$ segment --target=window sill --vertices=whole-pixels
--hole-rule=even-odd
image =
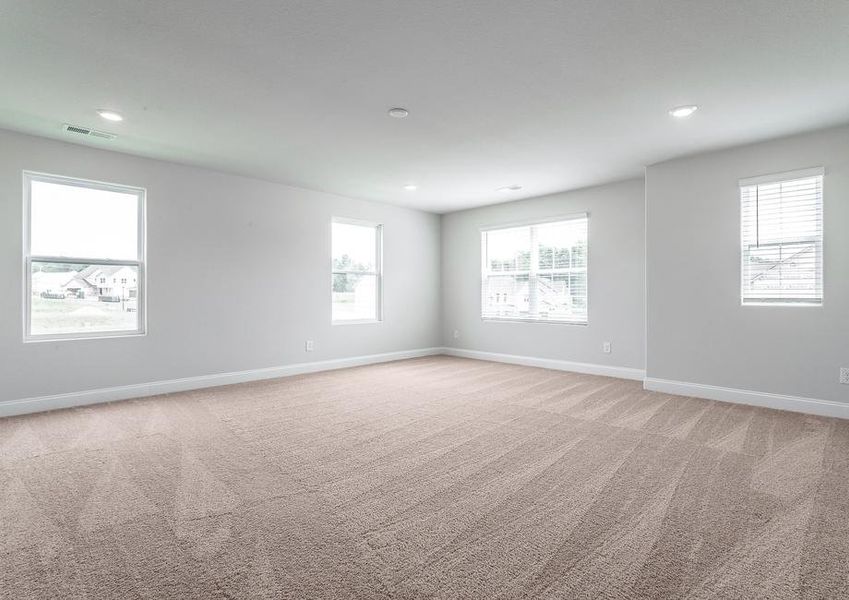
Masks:
[[[790,307],[803,308],[823,308],[823,302],[816,303],[810,302],[811,303],[801,302],[742,302],[741,307],[781,307],[786,308]]]
[[[72,334],[52,335],[48,334],[40,335],[26,335],[23,340],[24,344],[32,343],[55,342],[73,341],[96,340],[124,338],[146,337],[147,331],[139,331],[125,332],[101,332],[86,334]]]
[[[525,323],[544,324],[567,325],[587,326],[589,321],[574,321],[562,320],[540,319],[534,319],[514,317],[481,317],[482,322],[504,322]]]
[[[378,319],[353,319],[351,320],[334,320],[330,323],[334,326],[341,325],[350,325],[373,324],[379,324],[383,322],[382,320]]]

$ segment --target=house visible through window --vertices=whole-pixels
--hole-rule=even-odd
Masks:
[[[373,322],[382,320],[381,294],[382,286],[382,225],[339,219],[334,219],[332,223],[332,321],[339,323]]]
[[[823,298],[823,169],[819,168],[770,176],[740,180],[741,205],[742,277],[742,304],[822,305]]]
[[[587,273],[588,219],[585,214],[570,219],[521,226],[486,230],[481,233],[482,256],[481,315],[485,319],[524,320],[583,324],[587,322]]]
[[[144,332],[144,189],[31,173],[25,175],[25,236],[24,253],[26,264],[25,338],[31,340],[140,334]]]

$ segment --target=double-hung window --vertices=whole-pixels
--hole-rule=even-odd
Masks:
[[[24,256],[25,296],[24,335],[26,340],[65,339],[143,334],[145,330],[144,215],[145,191],[139,188],[26,172],[24,176]]]
[[[740,180],[742,262],[741,269],[742,281],[741,292],[743,305],[776,305],[819,306],[823,300],[823,169],[818,168]]]
[[[343,219],[332,219],[332,271],[331,275],[332,305],[332,322],[337,323],[368,323],[382,320],[382,225]]]
[[[587,303],[588,297],[587,272],[588,238],[588,218],[586,213],[570,218],[527,225],[488,229],[481,232],[482,277],[481,288],[481,314],[484,319],[518,320],[586,324],[588,318]]]

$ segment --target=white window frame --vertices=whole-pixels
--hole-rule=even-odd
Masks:
[[[590,212],[582,212],[541,219],[519,221],[486,226],[479,229],[480,239],[480,262],[481,268],[479,281],[480,317],[483,322],[497,323],[501,322],[534,323],[543,324],[589,326],[590,313],[589,290],[590,285],[589,262]],[[585,270],[587,277],[587,308],[585,320],[554,319],[536,319],[517,317],[493,317],[484,315],[484,280],[489,272],[487,261],[487,243],[485,234],[494,231],[554,223],[573,220],[585,219],[587,223],[587,253]],[[546,269],[545,274],[552,274],[556,271],[563,271],[574,272],[570,269]],[[510,274],[514,272],[497,272],[501,274]]]
[[[331,325],[337,325],[377,324],[383,322],[383,228],[383,224],[375,222],[343,217],[332,217],[331,222],[330,249],[330,260],[331,282],[330,290],[331,306]],[[375,228],[376,232],[375,237],[376,250],[375,259],[375,271],[337,270],[333,268],[333,249],[332,226],[335,223]],[[376,299],[375,318],[365,319],[333,319],[333,276],[339,274],[349,274],[372,275],[376,277]]]
[[[740,271],[739,275],[740,287],[740,301],[742,307],[778,307],[821,308],[825,303],[824,240],[825,170],[822,166],[740,179],[738,183],[738,190],[740,217],[740,238],[738,246],[740,250]],[[743,242],[744,217],[742,201],[743,188],[758,185],[775,184],[814,177],[821,177],[820,217],[823,226],[819,239],[809,240],[816,244],[820,278],[819,283],[821,292],[819,302],[810,302],[786,298],[770,301],[747,300],[746,289],[746,262],[747,256]]]
[[[147,331],[146,288],[146,189],[144,188],[31,171],[23,171],[23,294],[23,342],[59,341],[144,336]],[[83,257],[65,257],[38,255],[31,255],[32,182],[42,182],[136,195],[138,212],[137,221],[137,258],[133,260],[118,260]],[[137,309],[138,329],[132,330],[62,333],[60,334],[35,334],[31,332],[32,262],[48,262],[70,264],[80,264],[136,267],[138,276]]]

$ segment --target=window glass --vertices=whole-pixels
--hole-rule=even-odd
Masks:
[[[138,259],[138,194],[120,192],[34,180],[31,186],[31,251],[33,255],[64,257],[79,257],[120,260],[121,259]]]
[[[26,248],[27,304],[25,327],[27,339],[55,339],[144,333],[143,253],[143,223],[141,217],[144,199],[144,190],[26,172],[25,178],[27,205],[25,213],[28,244]]]
[[[31,335],[92,333],[136,330],[138,326],[138,266],[108,266],[74,263],[51,263],[33,260],[31,264]],[[119,272],[124,276],[119,284],[105,283],[106,279],[96,275],[104,270]]]
[[[380,292],[382,283],[381,262],[381,248],[382,226],[378,225],[362,224],[334,220],[332,224],[332,321],[337,322],[377,321],[381,319]]]
[[[489,319],[511,319],[541,321],[587,323],[587,247],[588,221],[586,216],[567,220],[490,230],[482,232],[482,317]]]

